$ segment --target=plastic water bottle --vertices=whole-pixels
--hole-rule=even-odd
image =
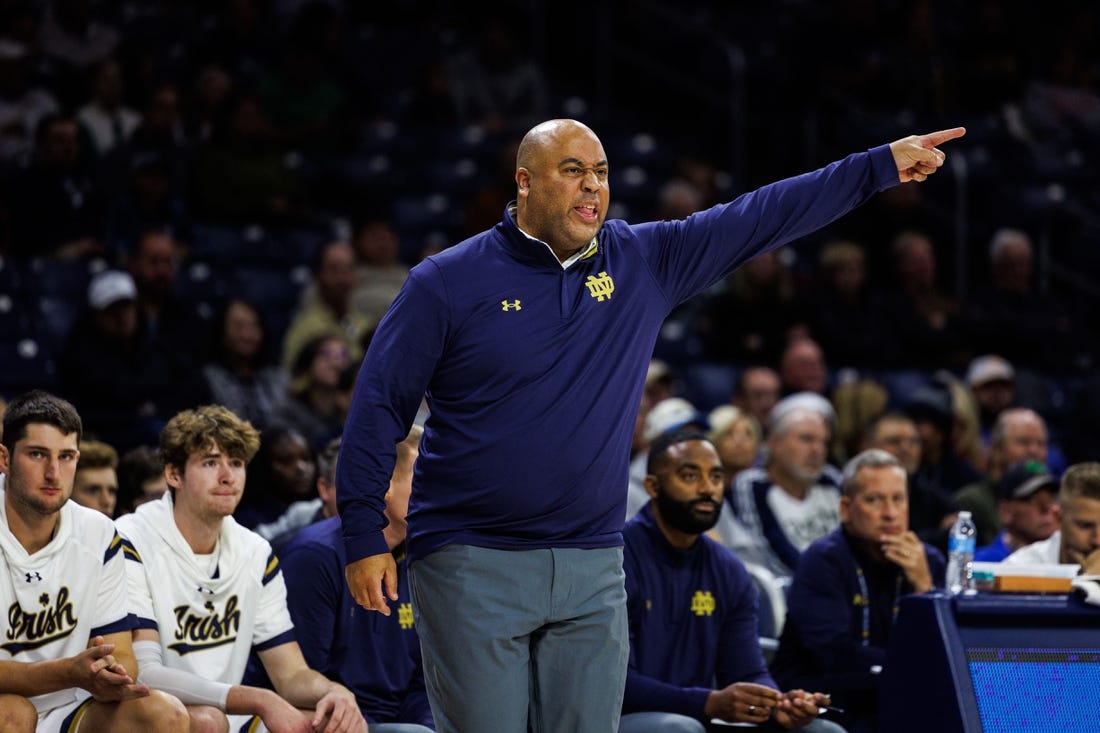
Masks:
[[[950,594],[955,595],[965,591],[973,591],[972,570],[973,560],[976,544],[976,529],[970,511],[960,511],[950,533],[948,545],[949,554],[946,575],[946,585]]]

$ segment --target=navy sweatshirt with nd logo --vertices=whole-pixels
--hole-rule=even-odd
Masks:
[[[651,711],[675,713],[703,720],[705,703],[710,692],[737,682],[749,682],[777,688],[766,666],[758,641],[757,591],[747,570],[731,551],[703,534],[688,551],[676,549],[667,541],[653,517],[649,503],[625,526],[624,566],[630,639],[630,656],[623,708],[624,713]]]
[[[631,439],[647,366],[662,322],[675,306],[702,291],[754,256],[813,232],[900,180],[889,146],[881,146],[806,174],[774,183],[681,220],[630,225],[621,220],[607,220],[585,256],[564,269],[548,247],[519,231],[509,207],[499,225],[425,260],[415,268],[376,331],[361,368],[345,428],[336,477],[348,561],[388,552],[381,533],[383,501],[394,462],[394,445],[405,437],[425,394],[430,410],[416,465],[409,515],[409,561],[454,542],[497,549],[594,548],[621,546]]]

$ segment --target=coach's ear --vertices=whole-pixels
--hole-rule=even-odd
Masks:
[[[0,443],[0,472],[4,473],[5,475],[9,473],[9,460],[10,456],[7,447]]]
[[[531,173],[526,167],[519,167],[515,174],[515,179],[517,186],[517,193],[518,197],[526,197],[530,187]]]

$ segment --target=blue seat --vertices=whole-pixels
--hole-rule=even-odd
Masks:
[[[23,277],[22,268],[16,263],[12,261],[0,258],[0,295],[7,295],[13,298],[22,292],[22,283]]]
[[[284,265],[290,268],[298,266],[310,266],[321,247],[336,238],[334,233],[321,228],[296,228],[269,232],[266,240],[267,262],[273,265]]]
[[[738,370],[731,364],[703,362],[694,362],[685,365],[678,370],[684,383],[685,395],[692,403],[702,409],[710,409],[719,405],[728,403]]]
[[[183,301],[206,307],[202,309],[210,311],[231,292],[232,269],[221,263],[202,260],[191,260],[181,267],[177,275],[175,285],[175,294]]]
[[[393,202],[393,224],[400,236],[420,239],[427,232],[435,230],[450,232],[457,230],[464,221],[465,213],[463,209],[454,205],[450,197],[439,191],[423,196],[400,197]]]
[[[200,225],[196,224],[193,228],[190,249],[191,256],[202,260],[233,265],[239,263],[263,261],[267,255],[266,244],[266,233],[263,228],[256,225],[239,227]]]
[[[629,136],[617,136],[608,141],[606,145],[609,160],[616,167],[624,168],[631,164],[643,166],[648,170],[663,175],[670,171],[676,160],[673,146],[665,144],[652,134],[642,132]]]
[[[38,326],[34,330],[51,349],[58,350],[63,346],[73,325],[76,321],[83,307],[82,303],[76,302],[69,298],[52,296],[42,296],[37,303],[36,321]]]
[[[291,310],[298,304],[302,290],[309,279],[309,270],[303,266],[296,268],[243,266],[236,269],[229,287],[230,293],[247,299],[258,305],[265,313],[269,309],[280,309]]]
[[[19,292],[10,293],[0,290],[0,338],[11,339],[19,338],[33,334],[34,320],[34,309],[28,306]]]
[[[477,161],[470,157],[458,157],[456,158],[447,158],[429,163],[424,171],[426,183],[434,189],[457,198],[465,195],[485,185],[488,177],[484,167]]]
[[[46,259],[34,259],[27,264],[25,276],[23,280],[23,290],[29,298],[51,297],[66,298],[79,303],[85,302],[89,283],[95,274],[107,268],[107,262],[98,259],[89,261],[61,261]]]
[[[3,367],[0,371],[0,393],[11,396],[33,389],[44,389],[49,390],[54,388],[56,371],[52,355],[38,339],[29,336],[21,338],[0,340],[0,363]]]
[[[403,164],[395,162],[393,155],[387,152],[379,151],[344,155],[332,163],[332,168],[335,175],[351,187],[374,188],[390,192],[407,190],[409,186],[409,176]]]

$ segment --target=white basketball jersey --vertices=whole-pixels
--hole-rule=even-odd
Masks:
[[[208,679],[231,684],[241,683],[251,649],[263,650],[293,640],[293,626],[286,604],[286,588],[278,562],[268,542],[228,517],[223,520],[213,571],[193,553],[173,520],[171,491],[160,500],[141,505],[136,512],[115,520],[124,540],[130,603],[138,627],[158,630],[165,666],[185,670]]]
[[[32,555],[27,552],[11,532],[4,506],[4,491],[0,489],[0,551],[3,557],[4,571],[0,576],[0,598],[7,621],[0,643],[0,659],[22,662],[33,662],[74,656],[85,650],[92,636],[130,630],[127,601],[127,583],[122,542],[111,520],[101,513],[68,501],[60,508],[58,529],[47,545]],[[54,708],[89,696],[83,689],[70,688],[30,698],[40,714]]]

